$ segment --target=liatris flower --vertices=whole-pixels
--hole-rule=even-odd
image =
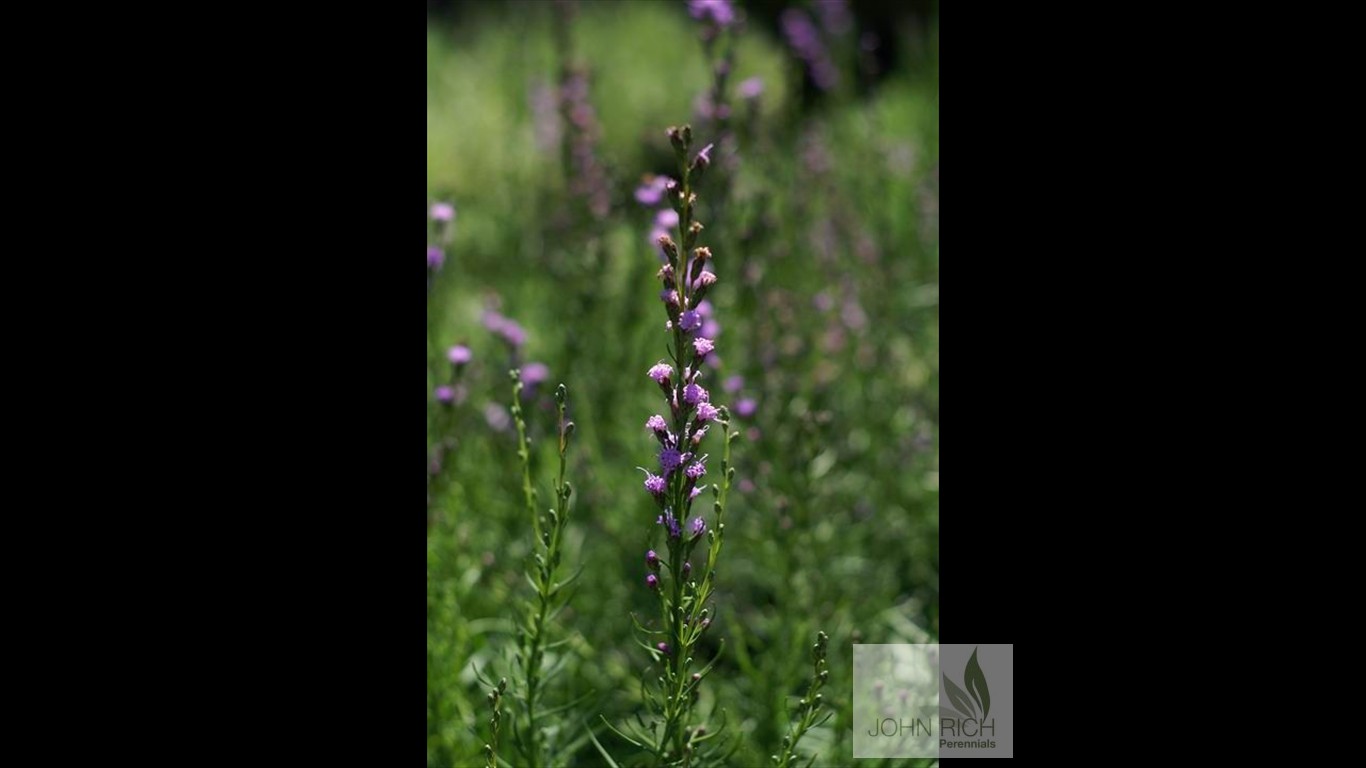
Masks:
[[[716,353],[715,337],[705,333],[712,309],[702,296],[717,280],[706,268],[713,259],[710,249],[697,243],[703,228],[696,220],[695,181],[710,164],[712,145],[692,154],[692,129],[687,125],[667,132],[678,162],[680,181],[665,186],[663,196],[677,217],[659,217],[677,229],[678,240],[665,233],[656,240],[665,263],[658,272],[671,341],[669,351],[672,364],[662,359],[646,373],[664,394],[667,415],[654,414],[644,422],[658,444],[659,475],[643,468],[644,484],[661,511],[655,522],[662,527],[668,562],[653,550],[647,551],[648,583],[661,603],[662,635],[668,639],[654,646],[664,657],[653,711],[661,716],[654,729],[636,731],[637,743],[648,745],[658,764],[674,765],[679,756],[695,754],[700,743],[688,740],[703,730],[690,724],[699,675],[689,668],[697,658],[700,629],[709,622],[707,603],[714,589],[714,576],[725,529],[722,518],[734,471],[729,465],[731,435],[727,410],[710,402],[710,393],[700,384],[701,368]],[[719,424],[726,436],[718,487],[712,485],[714,522],[692,512],[692,504],[703,492],[698,482],[707,474],[707,456],[697,457],[711,424]],[[706,563],[698,566],[702,578],[691,582],[693,554],[705,553]],[[693,764],[715,763],[698,753]],[[720,4],[721,14],[732,12],[728,4]],[[642,202],[654,201],[646,188]],[[682,520],[691,519],[685,537]]]
[[[685,462],[685,454],[680,453],[677,449],[670,447],[666,447],[659,453],[659,463],[665,479],[675,470]]]
[[[741,82],[738,87],[739,95],[746,100],[754,100],[758,98],[762,95],[764,88],[764,84],[761,77],[756,76],[747,79]]]
[[[635,190],[635,199],[644,206],[652,207],[660,204],[663,200],[666,187],[672,180],[666,176],[647,176],[643,183]]]
[[[467,346],[461,345],[455,345],[450,348],[448,352],[448,359],[453,365],[462,366],[469,363],[472,358],[472,352]]]
[[[735,13],[729,0],[689,0],[689,11],[694,19],[711,22],[721,27],[730,26],[735,20]]]
[[[681,314],[679,323],[682,330],[686,332],[691,332],[702,326],[702,316],[695,310],[689,310]]]
[[[661,361],[661,362],[655,365],[649,370],[647,375],[659,384],[667,386],[669,384],[673,371],[672,367]]]
[[[544,363],[534,362],[521,367],[521,379],[526,386],[531,387],[543,382],[549,377],[549,369]]]
[[[781,16],[781,26],[789,44],[799,58],[803,60],[813,83],[823,91],[829,91],[838,84],[839,73],[832,61],[818,29],[811,19],[803,10],[789,7]]]
[[[445,223],[453,222],[455,213],[454,208],[451,204],[437,202],[433,205],[430,212],[431,218],[435,221]]]
[[[482,317],[482,322],[486,328],[500,337],[505,343],[514,348],[518,348],[525,344],[526,338],[526,332],[518,323],[502,315],[495,310],[490,309],[485,311]]]
[[[694,540],[700,538],[705,532],[707,527],[704,518],[698,517],[693,520],[691,528],[692,530],[692,537]]]
[[[656,523],[664,527],[669,539],[678,539],[681,534],[681,527],[677,518],[673,515],[671,510],[666,509],[663,515],[658,517]]]
[[[709,392],[694,382],[688,384],[684,389],[684,399],[688,404],[695,405],[700,403],[709,401]]]
[[[644,482],[645,489],[657,497],[661,497],[666,489],[666,484],[664,478],[659,476],[654,475],[646,471],[646,478]]]
[[[597,153],[597,144],[601,134],[595,111],[589,100],[589,84],[587,72],[570,68],[561,86],[563,114],[570,129],[568,150],[569,166],[569,191],[576,197],[587,201],[590,213],[600,221],[610,212],[610,182]]]

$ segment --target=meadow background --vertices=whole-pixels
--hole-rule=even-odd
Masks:
[[[659,391],[644,373],[666,353],[651,232],[655,211],[634,199],[645,174],[675,173],[665,128],[691,122],[700,146],[714,140],[704,101],[714,73],[685,2],[429,3],[427,22],[427,206],[449,202],[456,211],[448,236],[428,218],[428,246],[442,247],[443,265],[428,276],[427,765],[481,765],[488,705],[475,671],[511,676],[507,660],[530,589],[524,574],[533,543],[522,495],[507,369],[537,370],[545,380],[523,393],[536,481],[543,504],[554,498],[555,385],[566,384],[575,431],[567,474],[575,488],[564,558],[567,571],[583,567],[571,605],[556,617],[550,704],[582,700],[556,718],[554,739],[562,765],[607,765],[586,735],[590,728],[619,760],[633,752],[604,728],[640,710],[640,681],[650,662],[632,638],[630,611],[648,620],[658,612],[644,585],[643,553],[657,538],[656,511],[636,467],[652,467],[657,445],[642,424],[658,409]],[[731,495],[709,654],[726,645],[703,691],[704,709],[723,708],[737,746],[731,765],[764,766],[786,732],[793,705],[811,675],[809,648],[818,629],[831,635],[827,699],[837,716],[801,742],[817,765],[850,765],[850,644],[934,641],[939,636],[938,4],[888,11],[879,4],[843,4],[847,17],[811,2],[745,3],[726,91],[732,136],[699,188],[701,215],[720,281],[711,293],[720,365],[707,376],[716,401],[729,405],[741,437],[733,446],[738,487]],[[556,96],[565,74],[582,74],[568,113]],[[514,347],[496,327],[495,314],[515,322],[526,338]],[[446,354],[454,344],[470,348],[471,361],[455,370]],[[809,20],[819,51],[803,40],[794,10]],[[453,386],[452,404],[436,401],[441,385]]]

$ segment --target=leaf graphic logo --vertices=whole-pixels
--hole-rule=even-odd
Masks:
[[[977,658],[977,649],[975,649],[965,668],[963,679],[963,687],[959,687],[944,674],[943,678],[944,688],[953,709],[950,713],[974,720],[983,720],[988,716],[990,705],[990,698],[986,679]]]

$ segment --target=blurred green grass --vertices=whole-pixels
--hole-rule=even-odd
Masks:
[[[434,496],[428,534],[428,764],[479,765],[485,715],[473,668],[499,670],[528,588],[520,573],[532,543],[520,500],[518,466],[510,436],[490,427],[486,410],[509,402],[506,367],[536,359],[549,365],[552,379],[527,405],[541,499],[549,498],[553,417],[547,394],[559,380],[567,383],[578,431],[570,460],[576,495],[565,562],[586,566],[578,597],[557,623],[573,640],[556,696],[596,691],[557,738],[572,744],[599,713],[618,723],[638,708],[638,680],[647,663],[632,642],[627,611],[653,615],[640,579],[654,513],[635,468],[652,462],[652,442],[641,426],[659,399],[643,372],[665,353],[653,255],[645,240],[650,216],[630,199],[642,172],[667,170],[665,126],[691,120],[693,99],[709,82],[701,47],[681,3],[585,3],[570,29],[574,55],[592,72],[591,100],[603,129],[599,150],[612,184],[613,214],[601,223],[574,217],[558,155],[537,145],[530,92],[555,77],[554,19],[547,2],[478,7],[456,23],[429,19],[427,42],[428,200],[451,200],[458,208],[454,239],[429,304],[429,356],[458,341],[476,352],[465,378],[469,398],[449,414],[459,445],[451,459],[450,484]],[[835,93],[813,105],[798,104],[800,70],[777,40],[754,28],[743,38],[732,83],[757,74],[765,80],[762,112],[740,144],[741,167],[724,180],[715,172],[701,188],[704,221],[722,281],[714,294],[724,366],[711,382],[718,399],[755,398],[759,409],[735,447],[738,476],[756,486],[731,498],[715,635],[728,643],[703,699],[726,707],[741,745],[734,765],[759,765],[776,746],[806,669],[806,649],[818,628],[832,634],[830,701],[847,698],[850,642],[917,642],[938,636],[938,33],[902,41],[914,56],[867,97]],[[490,300],[528,329],[528,343],[517,361],[480,325],[479,314]],[[816,765],[848,764],[848,712],[802,742],[821,752]],[[603,765],[595,750],[578,743],[564,755],[572,765]],[[429,449],[441,413],[430,402],[430,392],[447,369],[429,371]],[[737,396],[720,396],[719,382],[741,374],[747,385]],[[708,208],[722,184],[734,184],[725,209]]]

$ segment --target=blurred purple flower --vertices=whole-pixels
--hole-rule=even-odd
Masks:
[[[729,0],[689,0],[689,11],[693,18],[702,21],[710,21],[721,27],[727,27],[736,21],[734,11]]]
[[[444,262],[444,252],[439,246],[429,246],[427,250],[427,270],[439,270]]]
[[[666,208],[660,210],[657,214],[654,223],[656,229],[666,230],[670,230],[677,227],[679,223],[679,214],[671,208]]]
[[[511,418],[506,408],[497,403],[489,403],[484,410],[484,417],[489,427],[498,432],[505,432],[511,427]]]
[[[528,386],[534,386],[545,381],[549,376],[549,369],[545,364],[537,362],[532,362],[522,367],[521,372],[521,378],[524,384]]]
[[[746,79],[740,83],[738,88],[739,94],[743,99],[750,100],[756,99],[763,94],[764,84],[761,77],[756,76]]]
[[[736,413],[743,418],[749,418],[754,415],[757,410],[757,404],[755,400],[750,398],[746,398],[739,401],[735,404]]]
[[[435,397],[437,401],[445,405],[449,405],[453,403],[455,396],[454,390],[451,386],[443,385],[436,388],[435,393]]]
[[[664,193],[671,179],[666,176],[650,176],[635,190],[635,198],[641,204],[648,207],[656,206],[663,201]]]
[[[482,322],[486,328],[497,335],[513,347],[520,347],[526,342],[526,332],[519,324],[494,310],[487,310],[483,313]]]
[[[449,222],[453,220],[455,213],[454,208],[451,204],[437,202],[431,208],[431,218],[436,221],[443,222]]]
[[[466,364],[470,362],[472,358],[472,352],[467,346],[461,345],[455,345],[450,348],[448,352],[448,358],[451,363],[458,366]]]
[[[726,379],[723,385],[724,391],[731,394],[739,392],[744,387],[744,380],[742,376],[737,374],[731,376]]]

